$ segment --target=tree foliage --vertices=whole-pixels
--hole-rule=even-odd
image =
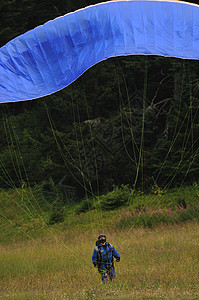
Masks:
[[[65,89],[55,94],[42,99],[11,104],[1,104],[0,128],[1,138],[0,160],[1,172],[0,181],[2,187],[19,186],[24,181],[32,185],[52,180],[57,183],[64,178],[64,185],[68,193],[69,187],[77,190],[80,195],[111,191],[114,185],[128,184],[134,188],[141,188],[146,189],[155,183],[163,187],[175,186],[184,183],[192,183],[198,180],[199,166],[198,144],[199,126],[199,96],[198,87],[199,65],[198,61],[184,61],[179,59],[150,56],[128,56],[109,59],[100,63],[89,70],[75,82]],[[1,24],[0,37],[1,45],[20,34],[55,17],[99,1],[50,1],[1,1]]]

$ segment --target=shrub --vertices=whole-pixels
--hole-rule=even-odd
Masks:
[[[63,222],[65,218],[64,217],[64,209],[54,208],[51,214],[49,221],[49,225],[52,225],[57,223],[61,223]]]
[[[76,208],[76,210],[75,210],[77,214],[85,212],[89,210],[93,209],[93,199],[91,198],[88,198],[84,199],[80,202]]]
[[[115,186],[112,192],[107,193],[106,195],[102,195],[100,198],[100,205],[102,209],[106,210],[110,210],[125,205],[130,202],[130,198],[131,199],[134,192],[132,189],[130,189],[128,185],[121,185],[121,187]]]

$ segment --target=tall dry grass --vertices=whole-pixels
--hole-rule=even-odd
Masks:
[[[121,262],[116,264],[116,278],[114,282],[102,286],[98,271],[92,266],[91,257],[99,231],[95,229],[85,232],[79,229],[70,229],[58,234],[50,234],[42,238],[0,246],[0,298],[5,299],[92,299],[99,297],[103,299],[158,299],[162,298],[169,299],[195,299],[199,298],[199,223],[191,222],[181,225],[160,226],[152,229],[143,228],[120,230],[115,231],[111,229],[106,231],[109,243],[113,243],[121,256]]]

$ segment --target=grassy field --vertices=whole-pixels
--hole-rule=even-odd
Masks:
[[[49,225],[49,212],[41,209],[38,200],[33,193],[27,190],[12,190],[0,193],[0,299],[33,299],[144,299],[199,299],[199,233],[198,208],[196,217],[190,218],[190,213],[194,213],[194,210],[181,208],[173,211],[172,218],[176,219],[176,213],[182,215],[176,224],[168,224],[153,222],[154,226],[136,226],[132,219],[140,221],[140,217],[148,218],[161,216],[160,207],[167,209],[174,207],[184,197],[188,205],[198,205],[198,192],[194,194],[194,190],[186,189],[179,194],[169,193],[162,198],[152,198],[154,205],[150,214],[147,210],[137,211],[137,203],[148,203],[150,208],[152,201],[149,197],[135,199],[136,216],[134,216],[128,207],[105,211],[95,209],[82,213],[77,213],[77,208],[72,205],[68,208],[64,222],[57,224]],[[107,240],[115,246],[121,256],[121,262],[116,263],[116,278],[113,283],[102,284],[98,272],[92,265],[91,258],[97,236],[102,232],[107,235]],[[117,226],[124,223],[124,227]]]
[[[121,256],[121,262],[116,263],[116,278],[114,282],[102,285],[97,270],[92,267],[91,257],[98,231],[91,229],[87,232],[77,229],[67,229],[60,233],[52,232],[40,238],[7,244],[0,247],[0,297],[4,299],[92,299],[99,297],[103,299],[195,299],[199,299],[199,226],[197,222],[192,221],[179,225],[159,226],[152,229],[142,228],[123,230],[117,230],[107,229],[106,233],[110,242],[114,244]]]

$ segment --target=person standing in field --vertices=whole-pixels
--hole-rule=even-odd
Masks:
[[[102,278],[102,282],[105,283],[110,279],[111,282],[115,277],[114,258],[115,256],[117,262],[121,261],[120,260],[120,256],[119,254],[114,247],[114,246],[106,242],[106,236],[103,234],[100,234],[96,243],[96,247],[94,249],[92,257],[92,261],[94,265],[94,267],[98,268],[98,270]]]

